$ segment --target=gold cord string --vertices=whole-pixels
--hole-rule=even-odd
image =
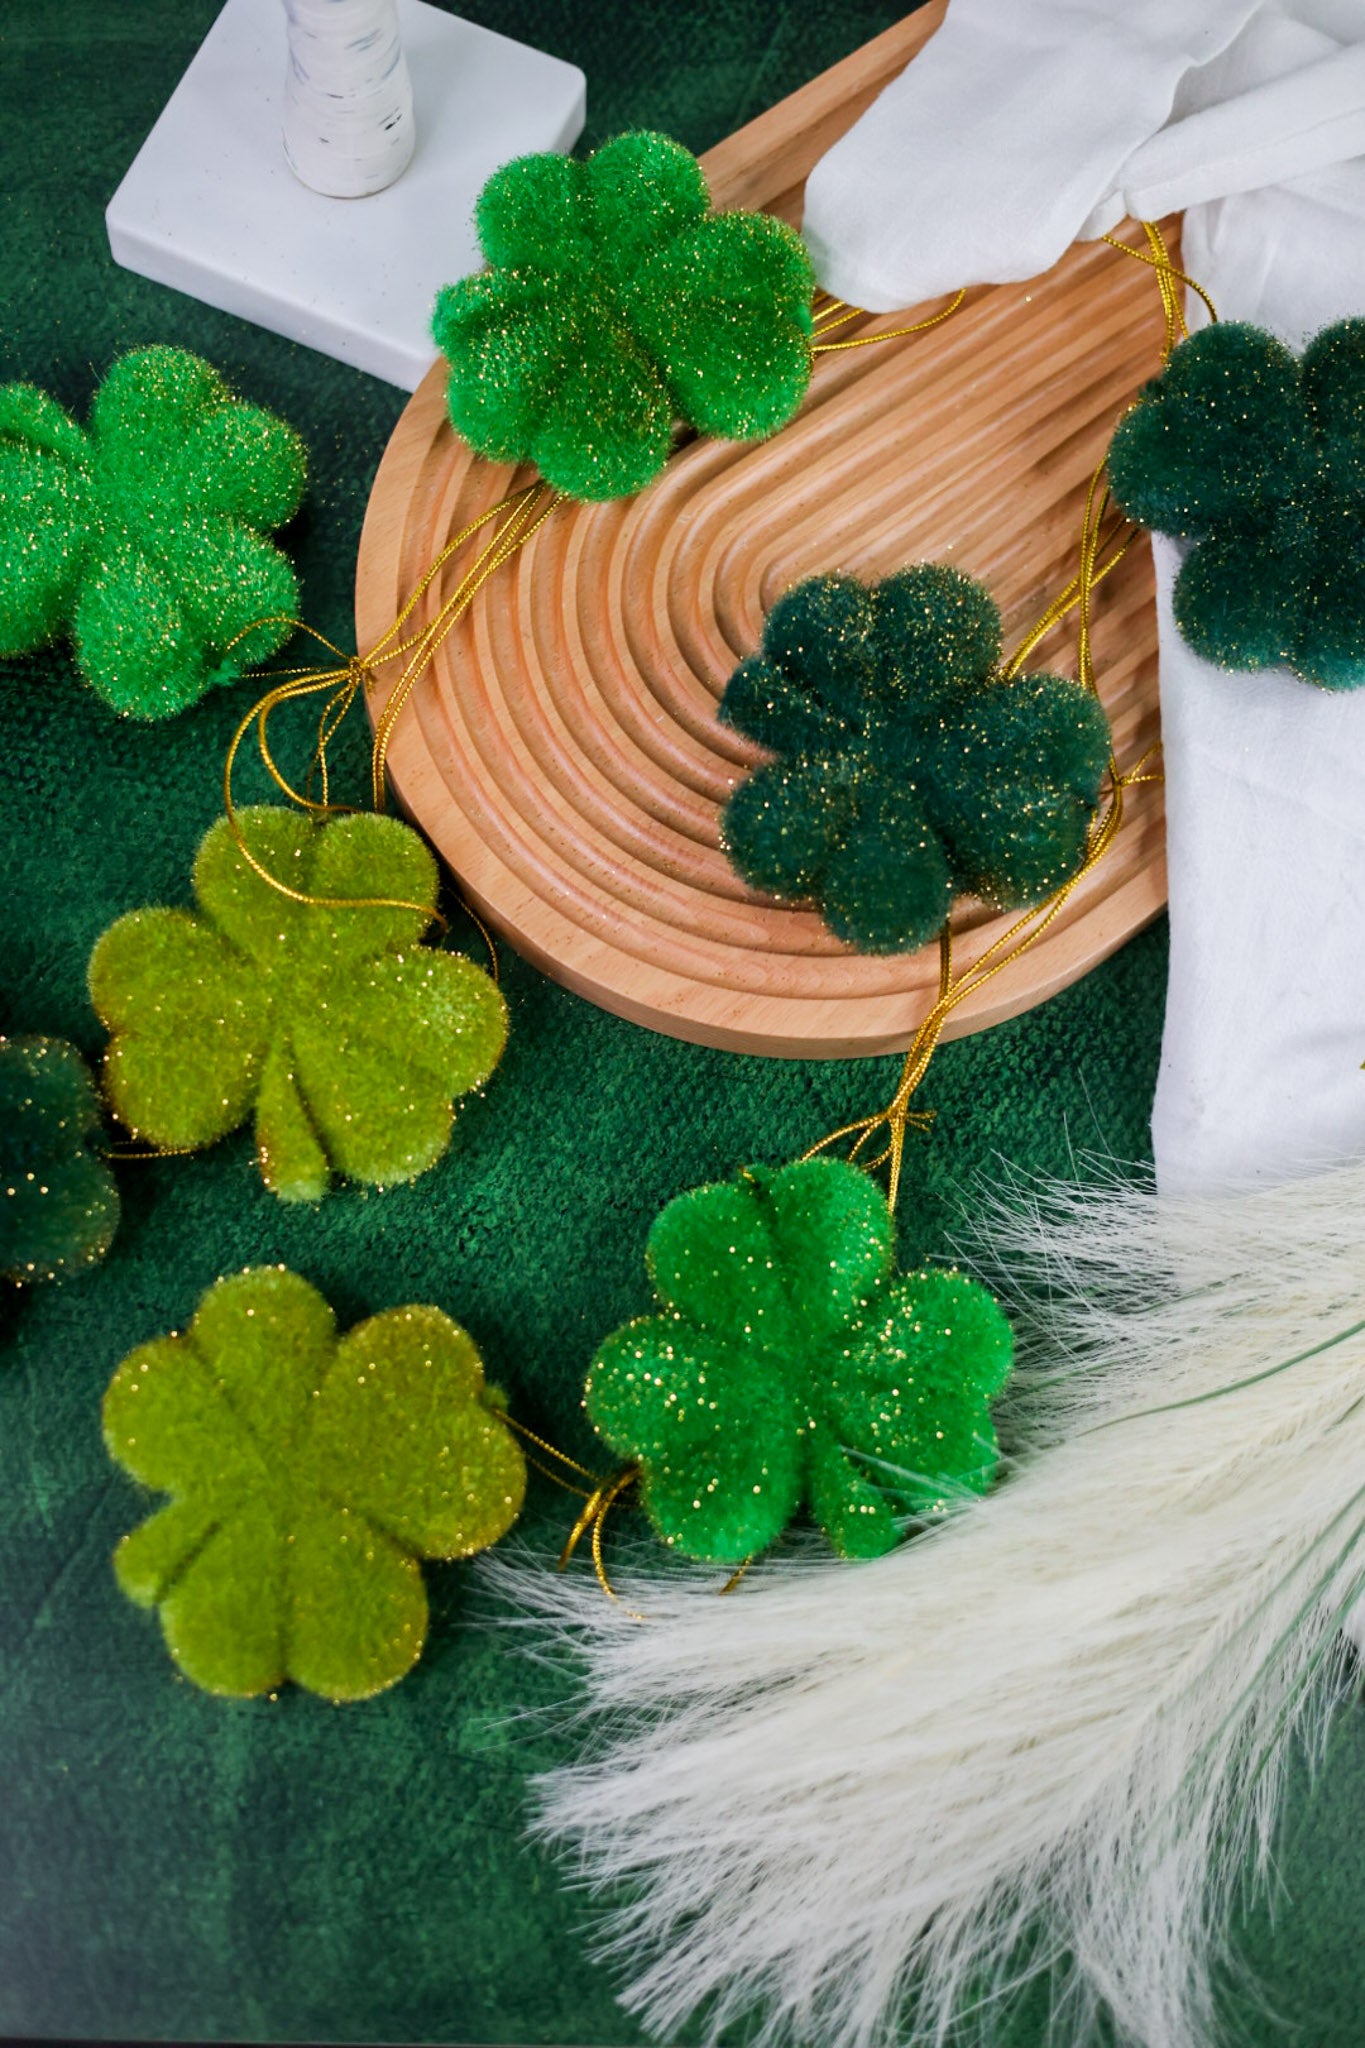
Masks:
[[[1142,226],[1148,245],[1146,249],[1135,248],[1110,234],[1103,235],[1100,239],[1121,253],[1152,268],[1155,272],[1166,324],[1166,333],[1163,355],[1168,357],[1178,340],[1188,337],[1189,331],[1177,287],[1182,285],[1195,293],[1204,304],[1212,323],[1217,324],[1218,315],[1210,295],[1192,278],[1173,264],[1161,229],[1156,222],[1142,221]]]
[[[100,1157],[112,1161],[134,1161],[141,1162],[180,1157],[189,1157],[200,1151],[203,1147],[166,1147],[109,1145],[97,1148]]]
[[[366,655],[349,655],[306,622],[283,614],[253,623],[229,643],[225,654],[263,624],[287,625],[306,634],[336,658],[334,666],[275,671],[279,680],[241,720],[230,743],[224,767],[224,803],[230,831],[239,854],[253,871],[279,893],[298,903],[327,908],[401,908],[418,912],[448,931],[448,921],[428,905],[390,897],[328,898],[295,888],[267,869],[246,844],[233,793],[233,771],[246,733],[255,725],[262,760],[272,780],[289,801],[315,816],[337,815],[355,808],[331,802],[327,749],[359,692],[376,680],[376,667],[409,657],[377,721],[371,768],[373,808],[384,810],[386,760],[394,725],[415,685],[444,640],[491,575],[534,535],[560,501],[557,493],[537,481],[487,509],[452,538],[432,562],[387,631]],[[270,745],[269,720],[280,704],[326,693],[306,787],[299,791],[281,771]],[[454,554],[490,521],[503,520],[431,622],[422,630],[404,635],[404,630],[429,587]],[[496,966],[496,953],[486,928],[471,909],[470,914],[488,946]],[[320,802],[310,794],[315,775],[322,791]]]
[[[504,1410],[501,1419],[519,1436],[582,1480],[589,1482],[587,1487],[575,1484],[528,1456],[528,1462],[554,1483],[586,1500],[609,1483],[603,1476],[564,1453]]]
[[[953,297],[948,305],[932,316],[907,326],[841,341],[826,341],[822,337],[861,317],[868,317],[862,308],[849,307],[839,299],[830,299],[814,313],[815,340],[812,346],[813,356],[864,347],[926,331],[942,323],[958,310],[965,297],[965,288],[961,288]]]
[[[488,579],[535,535],[561,501],[561,494],[546,484],[536,484],[505,503],[515,507],[505,526],[498,530],[423,634],[417,637],[410,661],[392,690],[377,721],[372,760],[372,797],[375,810],[384,809],[386,760],[393,729],[414,686],[449,633]],[[408,614],[436,573],[435,567],[423,579],[399,620]],[[397,648],[382,658],[391,659]]]
[[[501,1418],[516,1434],[575,1476],[572,1480],[526,1452],[526,1462],[554,1484],[578,1496],[584,1503],[561,1553],[556,1569],[566,1571],[584,1535],[591,1531],[591,1557],[602,1592],[619,1605],[619,1598],[606,1572],[603,1550],[604,1527],[609,1511],[635,1484],[639,1476],[639,1466],[632,1464],[607,1477],[580,1463],[504,1411]]]
[[[638,1466],[631,1464],[601,1483],[587,1499],[562,1550],[557,1567],[560,1573],[567,1569],[584,1535],[590,1531],[590,1549],[594,1570],[601,1589],[614,1604],[622,1603],[607,1574],[603,1553],[604,1530],[609,1511],[637,1482],[640,1475]],[[644,1621],[647,1617],[633,1609],[622,1609],[634,1619]]]

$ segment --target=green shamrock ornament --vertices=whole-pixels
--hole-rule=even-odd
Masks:
[[[434,316],[434,337],[450,362],[448,404],[451,421],[478,454],[502,462],[534,462],[546,480],[571,498],[597,500],[636,493],[660,472],[671,450],[675,418],[704,433],[741,441],[769,435],[792,418],[804,395],[811,371],[813,271],[800,236],[771,215],[712,211],[702,168],[688,151],[660,134],[621,135],[584,162],[547,153],[507,163],[485,185],[477,206],[477,232],[490,269],[442,290]]]
[[[170,1495],[172,1501],[122,1540],[114,1556],[118,1584],[137,1605],[158,1610],[169,1652],[185,1676],[211,1692],[239,1697],[273,1691],[287,1679],[335,1701],[365,1698],[399,1681],[416,1662],[425,1640],[429,1612],[418,1559],[467,1557],[498,1540],[518,1517],[525,1489],[525,1463],[468,1333],[433,1306],[405,1307],[376,1316],[339,1338],[331,1308],[302,1277],[281,1268],[248,1270],[217,1282],[205,1296],[188,1331],[143,1344],[120,1364],[104,1398],[104,1436],[111,1457],[144,1486]]]
[[[95,398],[86,432],[50,397],[26,383],[0,387],[0,654],[23,654],[69,632],[82,674],[115,711],[146,720],[177,714],[243,665],[267,658],[290,636],[288,622],[255,623],[296,610],[298,591],[293,568],[265,534],[293,517],[306,480],[303,443],[284,421],[236,399],[211,365],[179,349],[151,346],[116,361]]]
[[[865,953],[916,951],[940,930],[959,891],[1005,909],[1037,903],[1065,883],[1083,864],[1110,754],[1109,722],[1095,695],[1078,683],[1053,675],[1000,676],[1001,616],[985,587],[953,568],[918,564],[869,587],[843,574],[808,580],[779,600],[766,620],[761,651],[734,671],[719,707],[719,718],[777,756],[736,787],[722,812],[722,841],[738,873],[755,888],[779,897],[813,900],[833,933]]]
[[[739,1563],[770,1545],[804,1502],[840,1555],[871,1558],[896,1545],[906,1520],[937,1517],[966,1495],[984,1493],[995,1470],[998,1449],[988,1406],[1011,1370],[1011,1327],[988,1291],[956,1271],[928,1268],[894,1279],[893,1223],[885,1201],[866,1173],[841,1161],[817,1158],[778,1169],[749,1168],[737,1182],[699,1187],[668,1204],[651,1228],[646,1261],[664,1312],[629,1323],[604,1342],[590,1366],[584,1406],[611,1449],[639,1465],[644,1509],[664,1542],[687,1556],[723,1564]]]
[[[454,1100],[482,1084],[501,1057],[507,1026],[506,1005],[490,977],[468,959],[420,944],[434,914],[438,870],[418,834],[392,817],[361,814],[317,824],[295,811],[264,805],[238,814],[245,843],[264,869],[304,895],[342,902],[295,902],[265,881],[244,859],[224,818],[209,829],[194,866],[198,910],[142,909],[120,919],[98,941],[89,966],[93,1006],[113,1035],[105,1063],[105,1089],[119,1118],[142,1139],[167,1150],[195,1149],[215,1142],[254,1115],[261,1169],[268,1186],[287,1200],[311,1200],[324,1195],[332,1171],[380,1185],[414,1179],[442,1157],[451,1135]]]
[[[102,1123],[99,1098],[89,1073],[77,1050],[65,1041],[39,1036],[0,1039],[0,1276],[20,1284],[57,1278],[103,1259],[114,1236],[119,1216],[119,1196],[112,1172],[89,1148]]]
[[[1271,335],[1247,323],[1220,323],[1183,340],[1116,430],[1107,459],[1112,494],[1131,519],[1164,534],[1193,540],[1175,583],[1173,609],[1179,632],[1200,657],[1223,668],[1253,670],[1286,665],[1303,680],[1337,691],[1365,685],[1365,318],[1330,325],[1315,336],[1300,358]]]

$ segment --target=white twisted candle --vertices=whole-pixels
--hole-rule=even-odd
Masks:
[[[283,125],[285,155],[296,175],[310,188],[333,197],[361,197],[378,191],[395,181],[410,162],[415,143],[411,82],[400,39],[395,0],[284,0],[289,42]]]

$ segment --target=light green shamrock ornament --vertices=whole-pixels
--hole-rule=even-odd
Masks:
[[[89,966],[93,1006],[112,1034],[104,1068],[106,1092],[118,1116],[140,1138],[166,1151],[203,1148],[254,1117],[261,1169],[268,1186],[287,1200],[318,1199],[333,1171],[380,1186],[413,1179],[442,1157],[451,1135],[454,1101],[485,1081],[501,1055],[507,1030],[506,1004],[490,977],[467,958],[420,944],[434,914],[438,881],[435,861],[418,834],[392,817],[363,814],[317,823],[284,807],[260,806],[238,814],[245,843],[264,869],[303,895],[342,902],[296,902],[269,884],[244,859],[224,818],[209,829],[194,866],[198,912],[169,908],[141,909],[120,919],[98,941]]]
[[[104,1397],[104,1435],[109,1454],[136,1479],[173,1500],[122,1540],[114,1556],[118,1582],[130,1600],[158,1611],[168,1648],[183,1674],[210,1692],[241,1697],[272,1691],[288,1680],[333,1700],[363,1699],[399,1681],[415,1663],[426,1639],[428,1606],[418,1559],[466,1557],[499,1540],[521,1511],[525,1463],[468,1333],[433,1306],[406,1307],[373,1317],[339,1338],[331,1308],[307,1281],[282,1268],[246,1270],[211,1287],[187,1332],[148,1342],[122,1361]]]
[[[95,399],[86,431],[55,400],[29,384],[0,386],[0,654],[25,654],[69,631],[79,666],[95,690],[119,713],[148,720],[176,714],[246,664],[264,659],[288,639],[298,588],[292,565],[266,535],[298,511],[307,466],[302,440],[282,419],[237,399],[210,364],[180,349],[153,347],[133,351],[113,365]]]

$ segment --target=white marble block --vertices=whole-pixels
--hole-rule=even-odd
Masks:
[[[116,262],[411,391],[436,356],[428,325],[439,286],[482,267],[472,214],[482,184],[503,161],[532,151],[571,149],[584,124],[585,82],[579,69],[417,0],[396,0],[396,16],[414,97],[415,149],[403,174],[365,197],[328,197],[293,174],[280,137],[285,120],[286,12],[280,0],[228,0],[107,208],[107,229]],[[309,9],[357,4],[373,15],[372,0],[305,0]]]

